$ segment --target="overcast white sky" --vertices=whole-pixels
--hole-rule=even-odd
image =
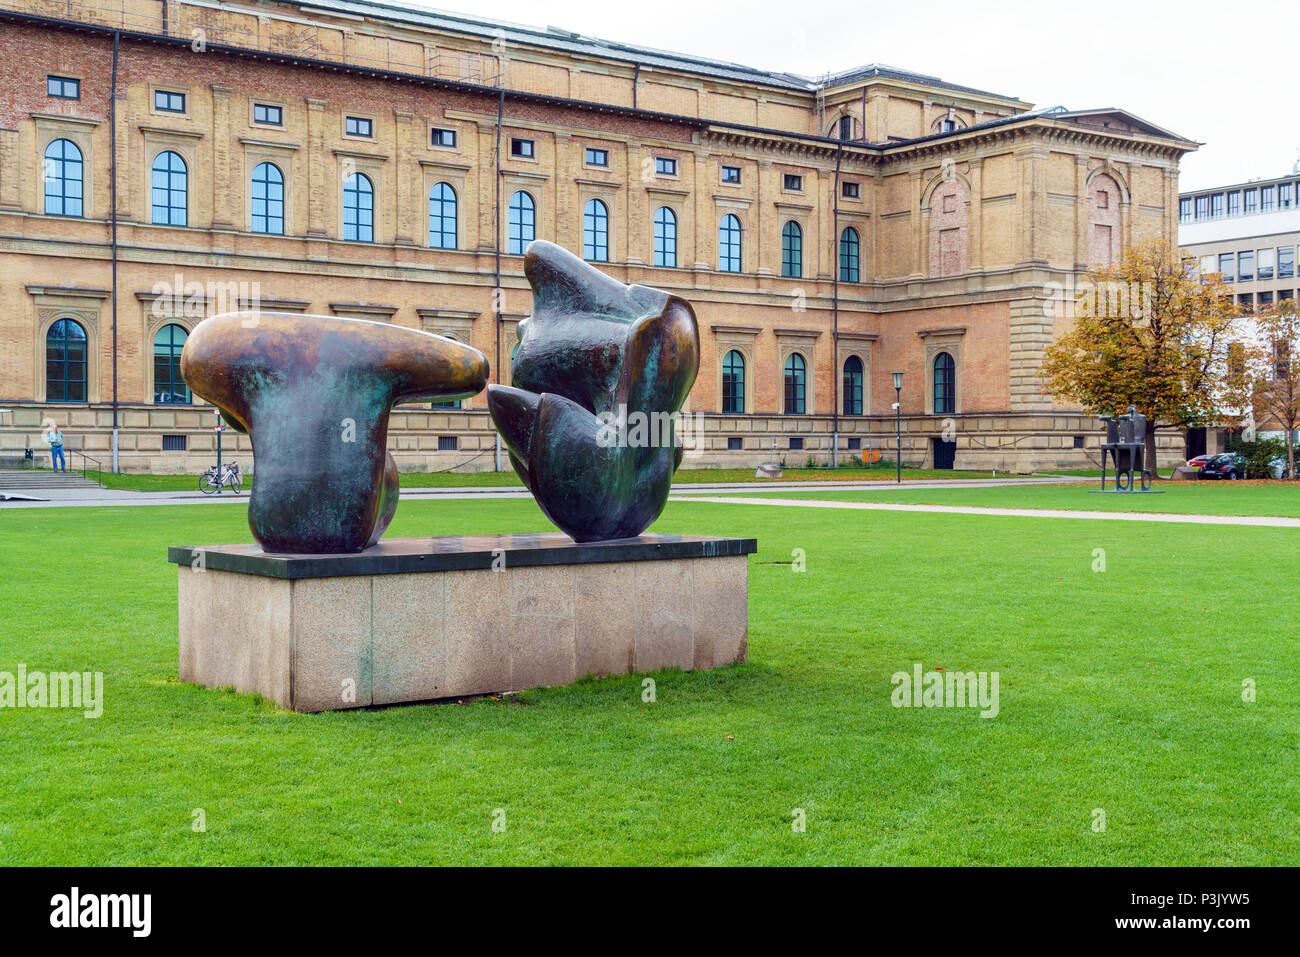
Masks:
[[[1071,108],[1120,107],[1205,146],[1183,160],[1181,189],[1196,189],[1288,173],[1300,157],[1300,113],[1296,100],[1296,64],[1300,50],[1300,20],[1294,0],[1239,0],[1226,6],[1219,0],[1128,0],[1119,4],[1055,0],[819,0],[637,0],[477,0],[386,0],[391,3],[437,8],[533,26],[555,25],[590,35],[811,76],[872,62],[901,67],[980,89],[1019,97],[1040,107],[1061,104]]]

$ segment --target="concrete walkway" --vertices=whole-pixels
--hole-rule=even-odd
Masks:
[[[786,482],[688,483],[675,484],[672,488],[674,496],[701,492],[720,495],[751,493],[758,491],[800,491],[804,490],[837,491],[894,489],[899,490],[976,487],[991,487],[1092,482],[1097,479],[1070,477],[1018,477],[997,479],[915,480],[898,484],[892,481],[870,482]],[[14,490],[13,494],[25,497],[0,501],[0,509],[30,507],[184,505],[204,503],[235,503],[248,501],[248,492],[235,495],[226,490],[221,494],[206,495],[196,489],[192,491],[136,491],[132,490],[52,488]],[[531,493],[521,487],[402,487],[400,495],[402,500],[443,499],[514,499],[531,497]]]
[[[1193,514],[1153,513],[1011,508],[883,503],[870,503],[814,500],[716,496],[672,495],[672,501],[859,510],[918,512],[1019,517],[1126,521],[1239,526],[1282,527],[1300,527],[1300,518]]]

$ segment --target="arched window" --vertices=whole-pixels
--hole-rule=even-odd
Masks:
[[[843,370],[843,415],[863,415],[863,364],[859,356],[849,356],[844,363]]]
[[[522,255],[528,246],[535,238],[535,202],[530,194],[524,191],[518,191],[512,195],[508,209],[508,232],[507,253],[513,255]]]
[[[860,240],[858,232],[852,227],[847,227],[841,232],[840,243],[840,282],[859,282],[860,272],[859,266],[860,254]]]
[[[452,249],[457,248],[457,196],[452,186],[444,182],[439,182],[431,188],[429,200],[429,244],[431,248]]]
[[[740,273],[742,266],[742,232],[740,222],[734,214],[727,214],[721,221],[719,229],[719,271]]]
[[[50,326],[46,339],[46,400],[52,402],[87,402],[87,363],[88,359],[87,338],[84,328],[72,319],[59,319]]]
[[[802,274],[802,230],[796,221],[789,221],[783,226],[781,237],[782,259],[782,277],[800,278]]]
[[[260,163],[253,171],[251,183],[251,227],[253,232],[278,235],[284,235],[284,180],[282,172],[276,165],[269,163]]]
[[[951,414],[955,412],[955,363],[953,358],[948,352],[940,352],[935,357],[933,363],[933,414]]]
[[[82,153],[76,145],[65,139],[56,139],[47,146],[44,155],[45,214],[79,217],[83,215],[83,191],[84,177]]]
[[[152,166],[152,222],[158,225],[187,226],[187,167],[180,155],[170,150],[157,154]]]
[[[745,361],[739,350],[730,350],[724,357],[722,369],[722,413],[742,414],[745,412]]]
[[[603,202],[594,198],[585,205],[583,216],[584,260],[605,262],[609,260],[608,241],[608,210]]]
[[[373,242],[374,234],[374,196],[373,185],[368,177],[360,173],[352,173],[345,179],[343,194],[343,240],[366,242]]]
[[[677,217],[670,207],[660,207],[655,213],[653,230],[654,266],[677,267]]]
[[[785,362],[784,379],[785,398],[784,405],[785,414],[801,415],[805,413],[806,407],[806,364],[804,359],[799,353],[791,353]]]
[[[163,326],[156,334],[154,340],[154,400],[156,404],[187,404],[191,402],[191,394],[180,373],[180,356],[188,334],[182,326],[173,323]]]

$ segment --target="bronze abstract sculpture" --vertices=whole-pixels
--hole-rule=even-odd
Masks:
[[[394,404],[418,400],[447,400],[471,396],[484,388],[488,373],[487,359],[477,350],[442,337],[389,324],[343,318],[293,314],[245,312],[213,316],[200,323],[188,337],[181,359],[181,374],[194,393],[215,404],[232,427],[249,434],[257,459],[248,519],[255,539],[268,553],[356,553],[379,540],[395,512],[399,491],[397,467],[386,449],[388,415]]]
[[[508,447],[510,461],[551,521],[579,543],[639,536],[661,514],[683,451],[676,439],[674,419],[694,383],[700,361],[697,318],[686,300],[641,285],[624,285],[552,243],[536,241],[526,250],[525,271],[534,294],[533,314],[519,324],[520,342],[512,361],[512,386],[489,385],[488,402],[493,419]]]

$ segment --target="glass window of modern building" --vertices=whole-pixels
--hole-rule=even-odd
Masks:
[[[1253,188],[1244,191],[1244,211],[1245,215],[1252,215],[1258,211],[1258,190]]]
[[[1277,276],[1279,279],[1288,278],[1293,278],[1295,274],[1295,246],[1285,246],[1277,248]]]
[[[1238,264],[1237,279],[1240,281],[1250,281],[1254,279],[1254,252],[1250,250],[1238,252]]]
[[[1225,280],[1230,282],[1235,280],[1235,255],[1231,252],[1218,254],[1218,272],[1222,274]]]
[[[1270,247],[1258,250],[1257,269],[1257,279],[1261,281],[1266,280],[1270,280],[1274,277],[1275,257],[1275,249]]]
[[[1225,213],[1225,195],[1221,193],[1211,195],[1210,212],[1211,218],[1222,218]]]
[[[1231,217],[1241,215],[1241,195],[1240,191],[1234,191],[1227,194],[1227,215]]]

